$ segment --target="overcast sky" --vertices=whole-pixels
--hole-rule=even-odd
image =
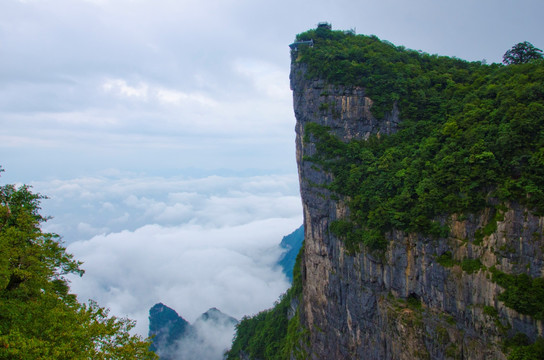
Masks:
[[[115,313],[139,319],[139,330],[145,334],[147,310],[160,300],[191,321],[212,305],[237,318],[269,306],[287,286],[282,273],[273,268],[276,244],[302,222],[294,148],[294,120],[289,83],[289,46],[296,34],[315,27],[319,21],[329,21],[335,29],[355,29],[358,34],[374,34],[382,39],[417,50],[471,60],[501,61],[503,53],[518,42],[529,41],[544,49],[543,0],[379,0],[259,1],[255,0],[0,0],[0,164],[4,169],[0,183],[29,183],[52,198],[44,203],[44,212],[55,217],[45,228],[63,235],[70,251],[85,262],[86,275],[72,286],[83,297],[93,297]]]
[[[405,47],[472,60],[501,61],[502,54],[515,43],[527,40],[539,48],[544,48],[544,3],[540,0],[417,0],[413,1],[389,0],[372,1],[338,0],[286,1],[230,0],[0,0],[0,146],[6,181],[30,181],[105,174],[111,170],[150,175],[199,175],[206,174],[291,173],[295,172],[293,138],[294,119],[288,82],[289,44],[296,34],[314,27],[320,21],[330,21],[335,29],[355,29],[357,33],[371,34]]]

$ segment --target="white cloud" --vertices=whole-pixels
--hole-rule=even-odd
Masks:
[[[183,100],[188,98],[188,95],[185,94],[181,92],[177,91],[162,89],[157,92],[157,97],[161,103],[172,104],[178,104],[182,102]]]
[[[208,321],[197,321],[193,324],[194,335],[183,339],[179,342],[177,352],[170,354],[173,358],[183,360],[203,360],[222,359],[224,352],[231,347],[235,329],[235,325],[227,321],[220,322]]]
[[[82,222],[77,225],[77,229],[80,233],[88,236],[89,235],[104,233],[108,232],[110,230],[106,227],[94,227],[88,223]]]
[[[271,218],[286,218],[299,217],[302,211],[299,195],[298,179],[296,175],[278,175],[239,177],[211,176],[200,178],[170,177],[145,177],[132,174],[117,176],[87,177],[65,180],[44,181],[32,183],[36,191],[48,195],[51,199],[43,201],[43,213],[55,217],[44,227],[63,235],[67,243],[90,238],[89,236],[125,230],[133,231],[147,224],[156,224],[164,226],[172,226],[189,223],[211,228],[215,227],[239,225],[253,221]]]
[[[146,84],[141,82],[135,86],[128,85],[126,81],[121,79],[108,79],[103,83],[102,87],[105,92],[111,92],[119,96],[139,99],[145,101],[148,97],[148,90],[149,86]]]
[[[163,104],[167,104],[180,105],[187,102],[192,102],[200,105],[212,107],[218,106],[217,105],[216,101],[202,94],[196,93],[187,93],[175,90],[160,88],[156,90],[156,96],[159,102]]]
[[[125,315],[138,320],[138,333],[147,334],[146,311],[157,302],[162,302],[177,310],[183,317],[191,321],[209,308],[215,307],[232,316],[240,318],[244,315],[253,314],[271,306],[281,293],[287,289],[288,283],[284,276],[274,265],[281,252],[278,245],[282,237],[300,225],[300,218],[256,220],[242,225],[213,228],[190,224],[174,227],[147,225],[136,230],[96,236],[89,240],[69,244],[68,251],[84,262],[85,275],[81,278],[73,278],[71,287],[81,300],[91,298],[112,309],[113,314]]]
[[[9,135],[8,136],[0,135],[0,142],[4,147],[8,147],[17,148],[29,146],[38,146],[42,148],[49,148],[57,146],[57,142],[53,140],[45,139],[37,139],[25,136]]]
[[[290,100],[291,95],[289,91],[285,90],[289,88],[289,79],[285,75],[285,71],[274,64],[260,60],[250,59],[237,59],[234,64],[235,71],[248,78],[252,82],[254,87],[260,92],[272,99],[280,99],[285,100],[286,98]]]
[[[113,314],[138,319],[138,333],[147,334],[148,309],[157,302],[162,302],[175,309],[185,318],[191,321],[213,306],[237,318],[269,308],[287,286],[286,278],[274,265],[281,252],[279,245],[281,238],[299,227],[302,222],[301,202],[298,193],[298,177],[294,175],[279,175],[240,177],[210,176],[201,178],[128,176],[118,172],[110,172],[107,176],[48,181],[33,184],[36,191],[49,195],[51,199],[43,201],[43,213],[58,216],[46,224],[44,230],[58,233],[66,239],[69,252],[82,262],[86,274],[81,278],[72,278],[72,291],[78,294],[82,301],[91,298],[110,308]]]
[[[135,84],[129,85],[127,81],[123,79],[106,79],[102,84],[102,88],[105,93],[109,93],[119,98],[129,99],[127,100],[152,101],[164,105],[171,105],[194,104],[204,106],[213,107],[217,106],[217,102],[204,94],[197,92],[184,92],[179,90],[162,87],[157,85],[153,85],[139,81]]]

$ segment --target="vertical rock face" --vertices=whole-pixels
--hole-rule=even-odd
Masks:
[[[330,191],[320,186],[331,182],[331,176],[306,159],[316,152],[313,142],[304,143],[304,126],[311,122],[329,127],[332,133],[344,140],[366,139],[372,134],[389,134],[395,132],[401,120],[396,105],[384,119],[375,119],[370,112],[372,100],[367,97],[363,88],[327,85],[319,79],[307,80],[305,65],[293,59],[290,78],[296,119],[296,151],[304,213],[305,245],[303,257],[303,301],[301,305],[301,320],[310,333],[308,354],[313,359],[506,359],[499,344],[506,334],[523,333],[533,340],[543,332],[543,322],[508,308],[496,298],[504,290],[491,280],[490,267],[509,273],[529,272],[533,276],[544,275],[543,248],[544,219],[531,215],[526,209],[511,203],[493,233],[475,242],[475,231],[489,223],[496,216],[492,210],[464,219],[448,218],[452,231],[448,238],[435,240],[414,234],[393,232],[388,235],[390,243],[384,254],[373,254],[365,251],[353,256],[347,254],[341,241],[327,231],[331,222],[346,215],[348,210],[343,200],[332,197]],[[479,259],[482,266],[472,271],[462,270],[462,259]],[[451,254],[452,264],[442,266],[436,259],[443,254]],[[496,314],[485,309],[497,309]]]

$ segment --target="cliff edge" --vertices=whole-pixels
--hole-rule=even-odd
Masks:
[[[305,243],[302,256],[302,301],[299,309],[302,326],[308,330],[307,356],[312,359],[506,359],[508,354],[508,339],[523,338],[526,345],[532,343],[544,332],[542,318],[536,314],[518,312],[504,294],[510,287],[508,282],[529,281],[525,291],[541,291],[531,282],[541,280],[544,273],[543,248],[544,219],[516,201],[503,201],[500,206],[484,206],[481,210],[466,214],[445,214],[437,220],[450,229],[446,236],[435,236],[391,228],[385,232],[385,248],[377,250],[362,246],[355,252],[347,248],[341,236],[336,236],[330,226],[336,221],[350,218],[350,197],[330,190],[335,174],[316,160],[319,139],[306,131],[308,124],[316,124],[344,143],[395,134],[403,123],[403,113],[395,103],[378,119],[372,113],[373,101],[363,86],[339,84],[314,75],[295,48],[293,52],[290,77],[296,120],[296,151],[304,215]]]

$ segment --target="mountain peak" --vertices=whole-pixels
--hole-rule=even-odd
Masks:
[[[198,322],[211,322],[221,324],[225,324],[230,323],[234,324],[238,323],[238,320],[222,312],[218,308],[213,307],[204,313],[196,320],[194,326]]]
[[[176,311],[161,303],[157,303],[150,309],[149,324],[149,335],[154,337],[151,349],[157,353],[161,360],[183,359],[185,360],[219,358],[230,344],[234,327],[239,321],[214,307],[201,314],[192,325],[181,317]]]

